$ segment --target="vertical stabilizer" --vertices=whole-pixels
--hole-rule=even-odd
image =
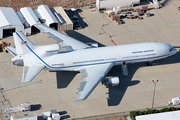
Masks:
[[[14,40],[16,48],[16,54],[19,55],[25,54],[30,52],[30,49],[33,49],[35,45],[26,37],[20,32],[15,32],[17,33],[13,33]]]

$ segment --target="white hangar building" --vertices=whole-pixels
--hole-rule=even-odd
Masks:
[[[58,20],[60,25],[58,29],[58,31],[71,30],[73,30],[73,23],[62,7],[55,7],[50,9],[54,15],[55,15]]]
[[[14,8],[4,7],[0,7],[0,19],[1,17],[0,24],[0,39],[3,39],[3,37],[6,37],[4,36],[9,35],[13,33],[14,32],[20,32],[18,31],[24,32],[24,27],[20,20],[13,9]]]
[[[160,113],[158,113],[146,115],[136,116],[136,120],[180,120],[180,110],[176,111],[175,111]]]
[[[73,24],[72,22],[62,7],[57,7],[51,9],[51,11],[47,5],[41,5],[37,7],[39,8],[33,10],[29,7],[25,7],[20,9],[20,11],[14,11],[13,8],[5,7],[0,7],[0,19],[1,17],[0,26],[0,39],[1,39],[7,35],[12,35],[13,32],[21,32],[26,35],[36,34],[37,33],[41,31],[34,26],[34,25],[43,24],[59,31],[69,30],[73,30]]]
[[[109,9],[113,9],[113,7],[121,6],[123,8],[127,7],[131,7],[135,4],[139,4],[140,2],[140,0],[96,0],[96,6],[98,10],[104,9],[108,10]]]
[[[42,5],[38,6],[38,9],[37,10],[40,14],[41,18],[39,19],[43,19],[41,20],[45,19],[44,24],[50,27],[55,27],[56,31],[57,30],[58,24],[59,23],[51,11],[47,5]]]

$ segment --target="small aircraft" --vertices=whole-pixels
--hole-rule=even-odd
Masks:
[[[42,46],[38,46],[34,45],[31,41],[20,32],[13,33],[14,40],[15,44],[15,47],[11,46],[4,47],[15,57],[11,60],[14,65],[20,66],[24,66],[23,70],[22,81],[24,83],[31,82],[38,74],[41,70],[60,71],[79,71],[83,79],[78,92],[78,96],[76,100],[85,100],[91,93],[95,88],[103,79],[113,66],[119,65],[123,66],[127,66],[128,63],[149,62],[160,59],[165,58],[174,54],[178,51],[170,45],[165,43],[155,42],[140,43],[123,45],[104,47],[94,47],[86,44],[64,34],[41,24],[39,25],[35,25],[41,32],[45,33],[58,42],[60,44],[55,44]],[[122,73],[126,76],[128,76],[127,67],[123,67],[126,69],[122,69]],[[60,51],[60,45],[66,49],[66,51]]]

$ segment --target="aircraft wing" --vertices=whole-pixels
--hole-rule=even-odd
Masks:
[[[73,50],[82,49],[90,47],[90,46],[73,38],[62,33],[58,31],[44,25],[40,24],[41,25],[33,25],[41,31],[41,32],[45,33],[50,37],[57,41],[62,47],[66,48],[66,50]]]
[[[103,64],[91,66],[87,67],[83,69],[79,70],[81,75],[83,79],[83,81],[81,83],[78,93],[79,93],[77,99],[75,100],[85,100],[91,93],[95,88],[101,81],[104,77],[111,69],[113,67],[113,63],[106,63],[108,64]]]

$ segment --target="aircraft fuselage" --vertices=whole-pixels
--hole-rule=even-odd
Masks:
[[[159,59],[164,58],[176,53],[178,51],[175,49],[173,49],[171,45],[164,43],[154,42],[150,42],[152,43],[142,43],[123,45],[106,47],[102,47],[96,48],[86,49],[71,51],[59,52],[55,54],[56,53],[50,53],[46,55],[49,57],[44,57],[42,63],[46,65],[46,69],[53,70],[73,70],[73,71],[77,68],[79,69],[80,67],[87,66],[102,64],[110,63],[114,63],[114,65],[119,65],[123,63],[123,62],[128,63],[133,63],[142,62],[153,61]]]

